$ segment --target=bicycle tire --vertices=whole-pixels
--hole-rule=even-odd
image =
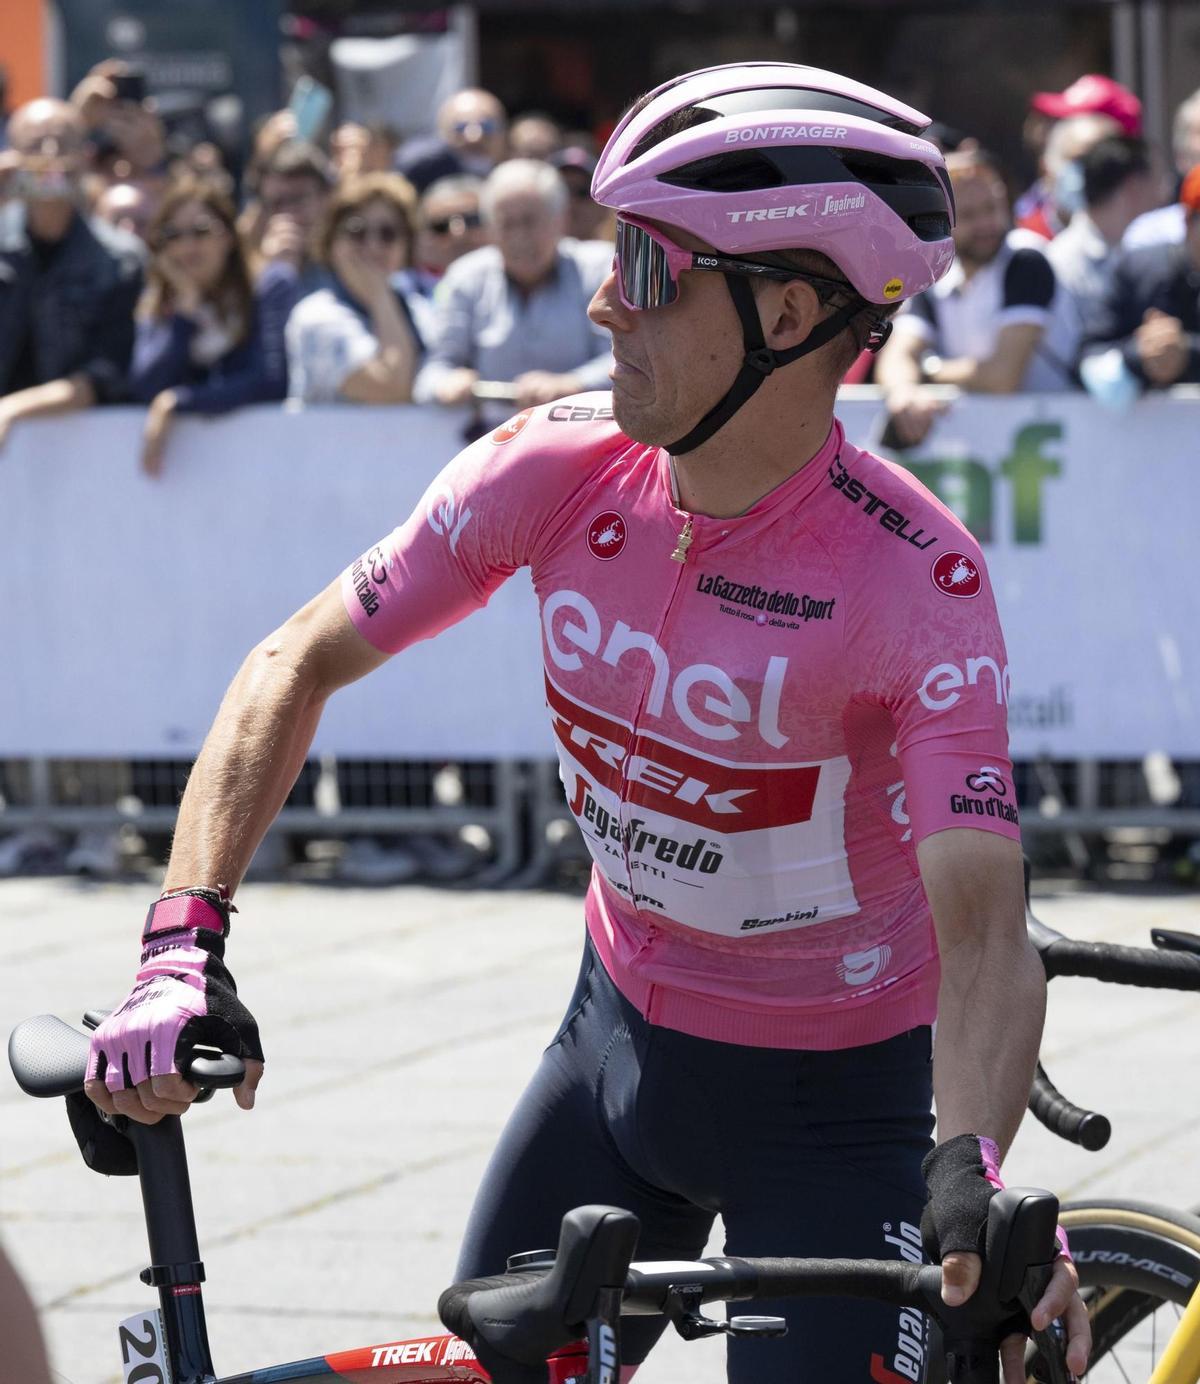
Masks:
[[[1200,1218],[1188,1212],[1146,1202],[1114,1200],[1068,1203],[1061,1208],[1060,1222],[1067,1231],[1093,1330],[1093,1351],[1086,1378],[1097,1384],[1125,1383],[1148,1378],[1187,1302],[1200,1284]],[[1036,1353],[1027,1357],[1027,1379],[1035,1380]]]

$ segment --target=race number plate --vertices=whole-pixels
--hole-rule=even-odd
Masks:
[[[123,1384],[173,1384],[166,1353],[162,1317],[158,1308],[129,1317],[121,1323],[118,1328],[123,1370]]]

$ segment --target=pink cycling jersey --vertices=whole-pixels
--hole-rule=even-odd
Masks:
[[[787,1048],[839,1048],[881,1040],[934,1018],[938,975],[936,940],[915,857],[918,842],[946,828],[972,827],[1020,839],[1006,736],[1008,668],[992,593],[977,545],[958,520],[905,471],[848,444],[838,423],[811,461],[740,517],[688,515],[676,506],[668,454],[625,438],[613,420],[608,394],[587,394],[525,412],[463,451],[433,483],[410,519],[345,571],[342,596],[353,624],[378,649],[392,653],[470,614],[518,567],[529,565],[541,609],[547,702],[567,799],[595,861],[585,911],[591,939],[616,984],[650,1021],[719,1041]]]

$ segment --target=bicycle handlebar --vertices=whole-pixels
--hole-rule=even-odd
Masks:
[[[1026,879],[1026,918],[1028,934],[1039,955],[1048,981],[1057,976],[1074,976],[1137,987],[1200,992],[1200,939],[1190,934],[1154,929],[1151,934],[1155,949],[1069,939],[1037,919],[1028,906],[1028,867]],[[1112,1133],[1107,1117],[1074,1104],[1057,1090],[1039,1061],[1027,1106],[1043,1125],[1058,1136],[1092,1151],[1105,1147]]]
[[[563,1217],[554,1265],[544,1274],[530,1271],[464,1281],[444,1290],[438,1302],[439,1315],[447,1328],[479,1350],[494,1351],[498,1356],[535,1366],[542,1365],[553,1352],[584,1333],[588,1319],[596,1314],[598,1296],[606,1290],[622,1290],[641,1226],[633,1214],[618,1208],[595,1205],[576,1208]]]
[[[1104,982],[1140,987],[1200,991],[1200,956],[1181,951],[1155,950],[1062,938],[1039,950],[1048,979],[1057,976],[1073,976],[1091,978]]]
[[[87,1035],[53,1015],[40,1015],[18,1024],[11,1033],[8,1046],[9,1063],[19,1086],[26,1094],[41,1098],[68,1096],[83,1089],[90,1046]],[[181,1055],[178,1063],[181,1074],[203,1090],[237,1086],[245,1079],[245,1064],[240,1058],[203,1044],[194,1044]],[[95,1028],[103,1011],[89,1011],[84,1022]]]
[[[1056,1252],[1057,1199],[1048,1193],[1014,1188],[998,1192],[991,1201],[983,1275],[977,1292],[963,1307],[949,1308],[942,1301],[939,1267],[891,1261],[713,1258],[686,1264],[631,1263],[639,1223],[630,1213],[604,1206],[579,1207],[564,1217],[554,1266],[546,1272],[518,1272],[456,1283],[441,1295],[438,1313],[447,1328],[471,1344],[486,1366],[492,1358],[535,1365],[586,1331],[590,1338],[607,1294],[619,1298],[621,1315],[669,1314],[673,1320],[701,1303],[805,1295],[861,1296],[932,1313],[942,1326],[952,1384],[996,1384],[998,1341],[1014,1331],[1030,1332],[1029,1313],[1044,1291]],[[1059,1333],[1034,1333],[1057,1384],[1068,1380]]]
[[[1105,1116],[1076,1105],[1059,1092],[1039,1061],[1035,1074],[1027,1107],[1043,1125],[1053,1133],[1066,1141],[1078,1144],[1089,1151],[1097,1151],[1106,1146],[1111,1135],[1111,1123]]]

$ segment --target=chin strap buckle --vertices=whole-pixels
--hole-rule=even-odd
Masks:
[[[777,365],[774,351],[766,346],[747,351],[744,360],[745,365],[766,377],[773,373]]]

